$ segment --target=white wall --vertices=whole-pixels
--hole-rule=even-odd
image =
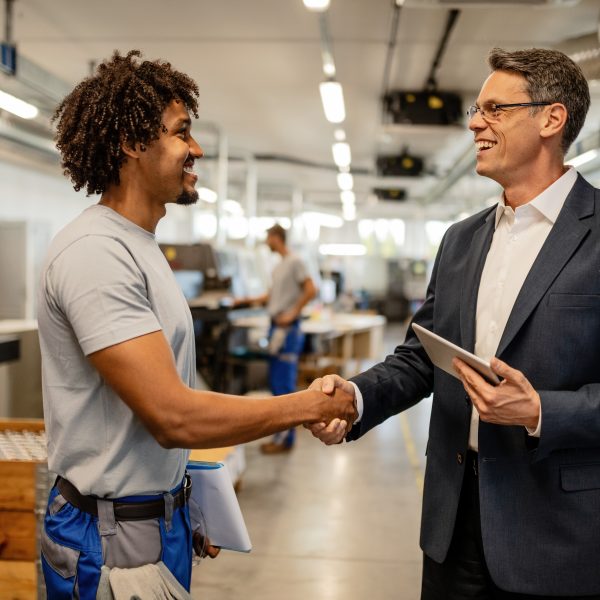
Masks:
[[[46,168],[43,172],[36,170],[33,164],[30,168],[25,164],[13,164],[0,159],[0,220],[47,222],[51,238],[65,225],[90,205],[97,202],[97,197],[86,197],[85,192],[75,192],[69,180],[62,175],[57,165],[55,174],[51,169]]]

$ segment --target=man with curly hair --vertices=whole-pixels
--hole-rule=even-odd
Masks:
[[[355,417],[355,400],[344,392],[333,395],[311,390],[274,398],[253,399],[194,390],[195,360],[193,329],[189,308],[153,235],[169,201],[188,205],[196,201],[194,162],[204,154],[191,133],[190,112],[197,117],[197,84],[165,62],[141,61],[138,50],[123,56],[117,53],[77,86],[56,110],[57,140],[65,173],[78,189],[102,196],[53,239],[42,275],[39,300],[39,327],[43,364],[43,386],[49,469],[59,475],[50,495],[41,541],[43,569],[49,598],[95,599],[103,566],[133,568],[162,561],[183,588],[190,590],[192,539],[187,501],[190,491],[184,474],[190,448],[220,447],[246,442],[299,424],[340,419],[351,423]]]

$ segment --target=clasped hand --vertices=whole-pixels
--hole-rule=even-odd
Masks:
[[[515,369],[497,358],[493,358],[490,362],[491,369],[502,379],[501,383],[495,386],[489,383],[473,369],[456,357],[452,363],[461,380],[466,391],[478,412],[482,421],[502,425],[520,425],[535,430],[539,421],[541,401],[539,395],[522,372]]]
[[[352,414],[347,418],[333,418],[328,424],[324,422],[309,424],[305,425],[312,433],[316,437],[321,440],[325,445],[339,444],[352,427],[358,416],[354,386],[349,382],[337,375],[327,375],[322,378],[318,378],[310,385],[309,389],[321,391],[330,396],[335,400],[338,395],[342,394],[346,397],[350,397],[354,409]]]

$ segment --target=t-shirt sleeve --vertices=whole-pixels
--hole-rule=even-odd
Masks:
[[[296,258],[294,265],[294,277],[296,282],[300,285],[304,283],[309,277],[308,272],[304,263],[300,258]]]
[[[87,236],[73,243],[58,256],[47,273],[46,289],[51,302],[70,324],[83,352],[87,355],[107,347],[162,329],[149,301],[144,273],[124,245],[109,236]]]

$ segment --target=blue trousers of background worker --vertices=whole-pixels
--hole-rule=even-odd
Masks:
[[[102,568],[109,544],[114,544],[115,538],[108,540],[105,535],[123,536],[130,555],[141,560],[141,564],[127,564],[107,565],[131,568],[145,564],[144,553],[154,552],[153,561],[162,560],[182,586],[189,591],[191,582],[192,550],[192,537],[188,504],[173,509],[169,516],[143,521],[124,521],[107,523],[105,516],[99,517],[78,509],[63,498],[55,486],[50,493],[41,539],[41,558],[48,600],[70,600],[75,597],[84,600],[95,600]],[[119,502],[144,502],[155,500],[158,496],[129,496],[120,498]],[[152,537],[156,546],[155,550],[147,548],[144,530],[148,525],[157,533]],[[170,493],[175,495],[179,487]],[[105,511],[98,511],[104,516]]]
[[[269,381],[270,389],[273,395],[281,395],[295,392],[297,388],[298,362],[304,343],[304,335],[300,328],[300,321],[296,320],[286,328],[287,332],[282,344],[275,354],[271,355],[269,361]],[[282,443],[287,447],[293,446],[295,439],[295,429],[293,428],[287,431],[276,434],[272,441],[276,443]],[[272,323],[269,333],[269,339],[272,340],[277,326]]]

